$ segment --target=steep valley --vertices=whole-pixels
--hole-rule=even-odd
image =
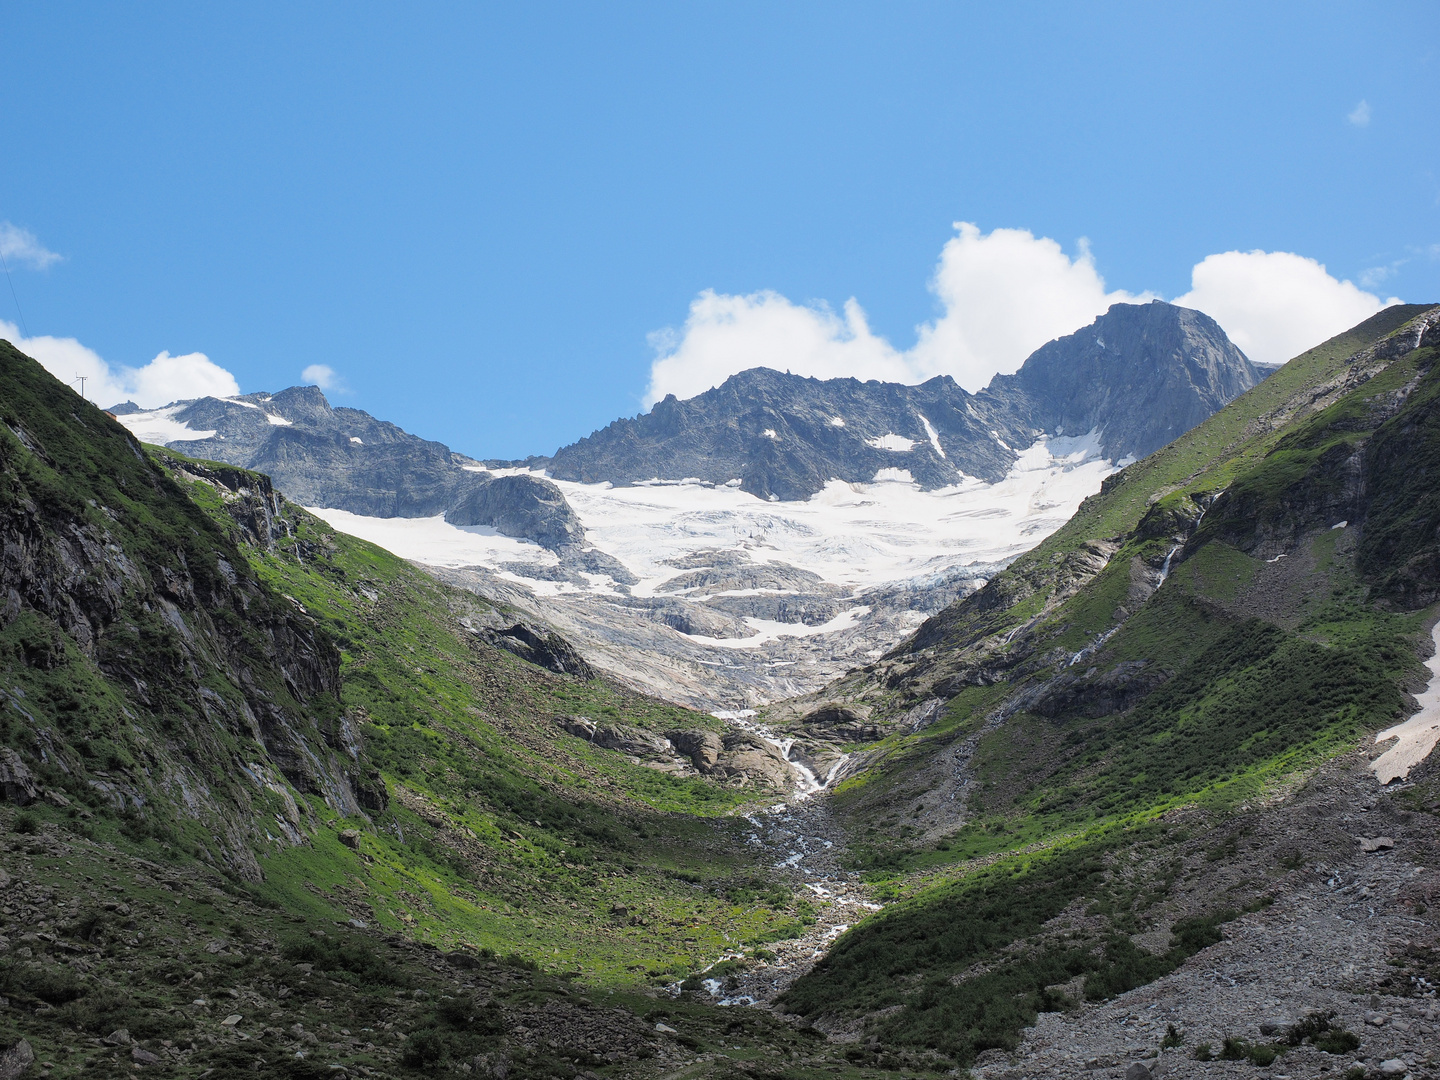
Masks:
[[[546,545],[484,525],[300,506],[251,469],[147,445],[7,345],[0,345],[0,530],[4,537],[0,755],[0,1042],[20,1075],[585,1077],[1044,1076],[1440,1076],[1440,763],[1418,749],[1392,769],[1393,729],[1434,696],[1432,655],[1440,597],[1440,306],[1396,306],[1301,356],[1131,462],[1093,437],[1034,428],[988,480],[853,477],[786,500],[686,475],[651,484],[540,476],[541,463],[436,462],[437,492],[468,470],[526,479],[532,525],[568,507],[587,543]],[[877,516],[864,557],[835,546]],[[291,428],[259,417],[255,439]],[[804,472],[793,457],[764,483]]]
[[[331,406],[317,387],[174,403],[146,413],[126,402],[118,416],[141,439],[270,474],[278,488],[336,527],[431,568],[449,582],[525,609],[571,638],[591,664],[639,689],[700,709],[736,711],[818,689],[899,643],[920,624],[1061,526],[1107,474],[1187,430],[1264,377],[1203,313],[1158,302],[1116,305],[1089,326],[1038,349],[1014,375],[999,376],[977,395],[942,377],[915,387],[891,383],[808,379],[757,367],[685,402],[667,399],[637,418],[619,420],[547,458],[481,463],[353,409]]]

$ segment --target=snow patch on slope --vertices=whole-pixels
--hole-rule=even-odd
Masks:
[[[369,517],[334,508],[306,507],[309,511],[340,531],[373,543],[405,559],[437,567],[458,568],[473,566],[497,567],[509,563],[526,563],[552,568],[560,561],[554,553],[530,541],[504,536],[487,526],[455,526],[446,521],[443,514],[425,518]],[[526,579],[526,585],[537,584]]]
[[[937,432],[930,421],[921,413],[919,417],[924,427],[931,446],[942,459],[947,457],[940,443]],[[974,410],[967,405],[967,408],[973,416]]]
[[[172,404],[159,409],[123,415],[117,418],[142,442],[163,445],[173,442],[209,439],[217,435],[215,430],[194,430],[187,424],[174,418],[176,413],[185,408],[186,404]]]
[[[584,525],[590,544],[620,561],[641,580],[631,589],[634,596],[654,596],[659,586],[679,573],[670,561],[697,552],[743,551],[752,563],[782,563],[810,571],[836,585],[861,588],[927,576],[958,565],[1003,563],[1028,549],[1061,525],[1115,467],[1102,457],[1098,431],[1081,437],[1041,439],[1021,454],[1007,477],[994,485],[972,478],[947,488],[923,492],[905,470],[883,469],[872,484],[830,481],[823,490],[804,502],[765,503],[733,486],[713,486],[697,480],[655,482],[625,487],[554,480]],[[500,536],[490,529],[455,527],[440,517],[417,519],[365,517],[319,507],[313,511],[335,527],[378,544],[409,560],[445,567],[483,566],[497,568],[506,561],[555,565],[555,556],[532,543]],[[529,473],[524,469],[505,469],[497,473]]]
[[[1416,697],[1421,710],[1405,721],[1377,734],[1374,740],[1377,746],[1393,738],[1397,742],[1369,766],[1382,786],[1407,777],[1411,770],[1427,758],[1440,740],[1440,622],[1431,631],[1436,652],[1425,664],[1432,675],[1425,690]]]

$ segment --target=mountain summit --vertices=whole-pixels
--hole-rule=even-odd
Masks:
[[[223,399],[211,397],[175,403],[158,410],[142,411],[128,404],[109,410],[143,440],[179,448],[189,455],[262,471],[292,500],[308,506],[338,509],[369,517],[432,517],[443,514],[452,525],[489,527],[506,536],[528,539],[553,550],[582,541],[584,530],[556,486],[537,476],[494,477],[477,462],[437,442],[423,439],[358,409],[332,407],[319,387],[306,386]]]
[[[1209,416],[1263,378],[1214,320],[1199,312],[1156,301],[1145,305],[1116,304],[1087,327],[1037,349],[1015,375],[998,376],[980,393],[971,395],[946,375],[915,386],[850,379],[817,380],[756,367],[733,376],[720,386],[683,402],[669,395],[644,416],[620,420],[548,457],[524,462],[556,479],[617,484],[696,478],[718,485],[731,484],[764,499],[808,499],[832,479],[869,483],[884,469],[904,470],[925,490],[949,486],[968,476],[997,483],[1023,452],[1042,437],[1093,437],[1104,456],[1114,461],[1144,457]]]

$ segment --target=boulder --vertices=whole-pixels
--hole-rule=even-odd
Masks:
[[[673,730],[667,733],[667,737],[672,745],[682,754],[690,757],[696,769],[703,774],[710,775],[725,747],[718,733],[707,731],[693,731]]]
[[[40,794],[40,789],[28,767],[16,751],[8,747],[0,747],[0,791],[7,802],[22,806],[28,805],[36,801]]]
[[[0,1080],[19,1080],[29,1069],[35,1060],[34,1052],[26,1040],[22,1039],[0,1055]]]
[[[592,668],[566,640],[548,629],[532,627],[522,622],[508,628],[499,630],[484,627],[476,631],[477,636],[491,645],[509,652],[529,662],[558,674],[566,674],[588,680],[596,677]]]
[[[349,828],[341,831],[338,835],[340,842],[345,846],[354,850],[358,850],[360,846],[360,839],[361,835],[358,829]]]

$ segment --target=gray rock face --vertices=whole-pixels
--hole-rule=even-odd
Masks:
[[[545,628],[530,627],[522,622],[503,629],[479,628],[474,631],[477,636],[491,645],[509,652],[529,662],[558,674],[567,674],[583,679],[593,679],[595,674],[592,668],[564,638]]]
[[[490,526],[504,535],[525,537],[553,550],[580,544],[584,538],[584,530],[578,517],[555,485],[533,476],[499,476],[475,483],[444,515],[449,523],[461,526]]]
[[[1018,456],[1042,434],[1079,436],[1098,429],[1106,457],[1143,457],[1183,433],[1263,378],[1208,315],[1157,301],[1146,305],[1117,304],[1086,328],[1038,349],[1014,376],[999,376],[974,396],[945,376],[914,386],[849,379],[815,380],[757,368],[733,376],[720,386],[683,402],[670,395],[644,416],[620,420],[549,457],[526,461],[557,479],[625,484],[654,479],[698,478],[716,484],[738,481],[741,489],[765,499],[807,499],[832,479],[869,483],[882,468],[905,469],[926,490],[954,484],[962,474],[993,482],[1002,478]]]
[[[7,802],[22,806],[32,804],[39,796],[39,790],[34,777],[25,763],[15,751],[8,747],[0,747],[0,793]]]
[[[227,463],[266,473],[286,496],[301,505],[334,508],[373,517],[424,517],[443,513],[453,525],[492,527],[504,535],[527,539],[553,549],[581,543],[585,531],[557,487],[542,479],[522,476],[496,477],[440,443],[422,439],[361,410],[332,407],[321,390],[313,387],[293,387],[275,394],[255,393],[232,399],[204,398],[185,403],[172,417],[197,432],[214,432],[205,438],[172,440],[167,445],[188,456]],[[109,411],[125,417],[139,411],[128,402]]]
[[[1078,435],[1100,428],[1105,455],[1113,460],[1144,457],[1173,440],[1261,381],[1262,376],[1212,319],[1200,312],[1156,301],[1145,305],[1117,304],[1088,327],[1039,348],[1013,376],[997,376],[980,396],[997,417],[1007,415],[1038,430],[1053,434]]]
[[[21,1039],[0,1056],[0,1080],[17,1080],[24,1075],[35,1061],[35,1055],[28,1041]]]

